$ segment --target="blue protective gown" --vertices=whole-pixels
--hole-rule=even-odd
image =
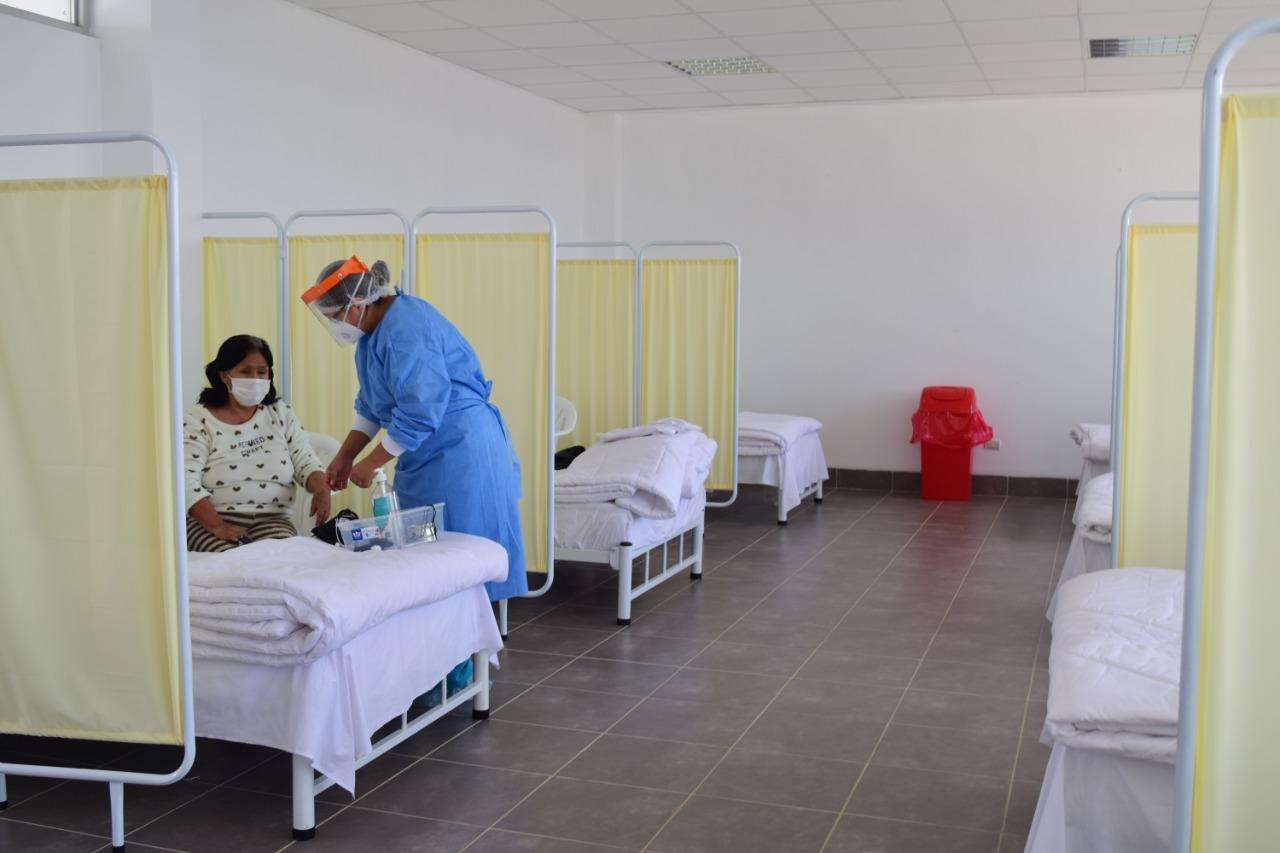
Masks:
[[[475,351],[460,333],[434,306],[414,296],[399,294],[373,331],[358,340],[355,357],[359,386],[354,408],[360,416],[376,422],[405,450],[397,460],[393,487],[402,509],[443,502],[445,529],[492,539],[506,548],[510,564],[506,581],[486,584],[490,600],[501,600],[528,592],[518,501],[520,497],[520,467],[500,412],[489,400],[492,383],[486,380]]]

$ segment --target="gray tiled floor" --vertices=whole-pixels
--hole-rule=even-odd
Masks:
[[[832,491],[823,507],[799,510],[785,530],[776,527],[758,492],[709,517],[706,578],[698,584],[675,578],[637,602],[632,627],[615,628],[612,576],[595,568],[563,566],[548,598],[513,603],[511,640],[495,679],[493,719],[478,725],[462,714],[446,718],[360,772],[356,801],[333,789],[318,803],[319,836],[307,845],[289,845],[288,761],[263,748],[204,741],[189,781],[167,789],[128,788],[129,844],[136,849],[271,851],[279,849],[571,853],[625,849],[672,853],[825,853],[949,851],[1003,853],[1022,849],[1048,752],[1036,740],[1046,697],[1044,604],[1065,549],[1070,506],[1060,499],[976,498],[971,503],[935,505],[900,495]],[[105,787],[13,778],[10,809],[0,815],[0,850],[105,850]],[[19,757],[48,748],[32,740],[2,739],[0,756]],[[88,757],[94,765],[148,760],[105,746]]]

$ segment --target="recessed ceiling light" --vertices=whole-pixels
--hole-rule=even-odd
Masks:
[[[696,76],[761,74],[774,73],[774,69],[753,56],[739,56],[737,57],[709,58],[696,58],[667,61],[668,65],[687,75]]]
[[[1190,54],[1194,51],[1197,39],[1195,34],[1177,36],[1124,37],[1089,39],[1090,58],[1096,59],[1104,58],[1150,56],[1185,55]]]

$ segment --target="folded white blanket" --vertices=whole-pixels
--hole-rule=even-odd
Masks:
[[[743,455],[777,455],[785,452],[797,441],[807,435],[822,430],[822,423],[810,417],[743,411],[738,416],[738,454]]]
[[[698,432],[700,439],[693,444],[686,467],[682,490],[682,498],[689,499],[705,490],[705,482],[707,478],[718,447],[717,442]]]
[[[1074,520],[1077,528],[1083,537],[1102,544],[1109,544],[1112,540],[1112,526],[1114,491],[1114,474],[1109,472],[1091,479],[1083,488],[1078,496]]]
[[[221,553],[188,555],[193,656],[283,666],[312,662],[399,612],[444,599],[473,586],[506,578],[508,560],[505,548],[487,539],[447,532],[436,541],[401,550],[353,553],[307,537],[262,541]]]
[[[699,431],[685,431],[674,435],[660,433],[594,444],[575,459],[568,468],[556,473],[556,501],[562,503],[589,503],[614,502],[639,517],[661,519],[674,518],[682,497],[692,496],[705,480],[716,444]]]
[[[1098,462],[1109,462],[1111,450],[1111,426],[1106,424],[1079,423],[1069,431],[1069,436],[1081,449],[1083,457],[1087,460]]]
[[[1063,584],[1058,591],[1049,661],[1050,687],[1042,741],[1172,764],[1176,753],[1179,681],[1180,677],[1183,572],[1165,569],[1123,568],[1083,575]]]
[[[598,435],[596,440],[601,443],[608,443],[633,438],[656,435],[673,436],[690,432],[702,432],[701,427],[677,418],[666,418],[651,423],[612,430]]]

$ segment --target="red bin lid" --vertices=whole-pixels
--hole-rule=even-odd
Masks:
[[[937,412],[970,413],[977,410],[976,395],[973,388],[960,386],[928,386],[922,390],[919,409],[922,412]]]

